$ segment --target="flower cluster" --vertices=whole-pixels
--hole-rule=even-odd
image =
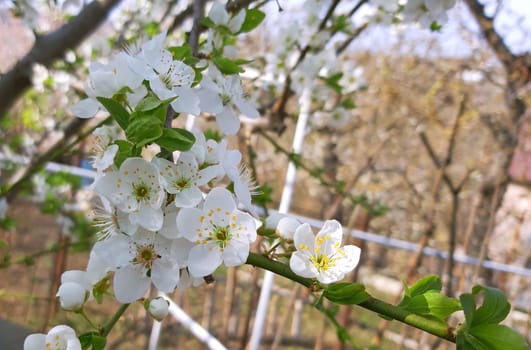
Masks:
[[[400,1],[394,0],[370,0],[370,2],[378,10],[374,13],[373,20],[378,23],[389,24],[393,23],[394,18],[398,18],[407,23],[418,23],[424,28],[439,29],[441,24],[445,24],[448,20],[447,12],[456,5],[456,0],[407,0],[404,6]]]
[[[149,314],[159,321],[168,314],[168,302],[161,298],[145,301],[144,296],[153,285],[160,292],[172,292],[176,289],[199,285],[220,266],[239,266],[246,262],[260,226],[252,206],[251,197],[256,187],[239,151],[229,149],[227,140],[207,139],[201,131],[173,128],[171,122],[182,113],[198,116],[203,113],[213,115],[223,135],[234,135],[240,128],[240,115],[256,119],[260,115],[252,101],[247,98],[239,76],[241,60],[235,59],[234,36],[260,23],[260,10],[249,16],[246,10],[230,15],[220,3],[214,3],[202,24],[208,28],[207,40],[202,43],[203,55],[195,55],[187,45],[165,48],[166,33],[162,33],[141,44],[130,46],[106,63],[91,63],[85,87],[87,97],[71,107],[73,114],[81,118],[92,118],[100,112],[108,112],[115,123],[94,130],[93,165],[98,175],[91,187],[102,203],[94,214],[94,224],[99,229],[98,242],[93,246],[86,271],[65,271],[57,295],[64,310],[83,313],[84,304],[94,299],[99,301],[112,285],[115,298],[125,304],[141,300]],[[343,74],[333,50],[323,49],[330,43],[331,31],[321,26],[327,6],[327,1],[307,0],[300,25],[282,33],[286,44],[267,65],[284,70],[284,82],[291,80],[291,87],[299,97],[310,90],[311,99],[328,108],[327,114],[320,117],[327,123],[331,120],[340,128],[348,118],[352,102],[331,105],[331,93],[351,92],[359,88],[360,73],[353,69]],[[279,239],[290,256],[289,266],[295,274],[327,284],[339,281],[359,264],[361,249],[352,245],[341,246],[344,231],[336,220],[327,221],[315,236],[309,225],[290,218],[282,218],[276,227]],[[456,0],[409,0],[404,7],[395,6],[396,1],[371,0],[380,10],[394,14],[401,10],[404,17],[424,24],[439,21]],[[26,339],[23,349],[81,349],[74,330],[66,326],[57,326],[47,334],[33,334]],[[146,156],[144,150],[151,145],[161,151],[153,157]],[[305,47],[305,55],[295,55],[291,51]],[[4,216],[4,201],[0,199],[0,219]],[[347,22],[340,30],[347,33],[352,29]],[[254,25],[247,18],[254,17]]]
[[[171,100],[170,104],[173,110],[178,113],[185,113],[198,116],[201,112],[214,114],[221,130],[228,135],[235,134],[238,130],[240,125],[237,111],[250,118],[257,118],[259,115],[252,102],[245,99],[240,80],[238,75],[223,75],[213,64],[198,82],[195,69],[181,60],[173,59],[174,53],[164,47],[165,33],[161,33],[141,45],[131,46],[114,57],[108,64],[92,63],[89,69],[89,79],[85,84],[85,89],[88,97],[75,104],[72,108],[73,114],[81,118],[89,118],[94,116],[98,111],[104,109],[97,97],[111,98],[117,95],[122,95],[130,108],[134,109],[147,96],[153,96],[161,100]]]

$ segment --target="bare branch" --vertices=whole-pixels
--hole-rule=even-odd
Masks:
[[[28,89],[32,84],[33,65],[38,64],[49,67],[57,60],[61,58],[67,50],[73,49],[83,42],[106,18],[110,11],[122,0],[101,0],[94,1],[84,7],[82,11],[70,21],[51,33],[38,38],[29,53],[18,62],[11,70],[1,77],[0,82],[0,121],[4,118],[11,107],[27,88]]]

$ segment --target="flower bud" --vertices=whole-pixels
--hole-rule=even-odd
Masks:
[[[87,300],[88,294],[87,290],[81,285],[79,283],[71,282],[68,282],[61,284],[56,296],[60,298],[60,302],[61,306],[64,310],[71,311],[78,311],[82,308],[85,301]]]
[[[146,300],[145,304],[144,305],[146,309],[152,317],[158,321],[162,321],[165,318],[169,311],[169,302],[165,299],[161,297],[157,297],[157,298],[150,300]]]
[[[284,239],[293,240],[294,234],[297,229],[301,224],[297,219],[290,217],[285,217],[279,220],[276,230],[279,235]]]

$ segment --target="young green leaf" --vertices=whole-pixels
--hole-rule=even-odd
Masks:
[[[147,96],[142,100],[138,103],[135,109],[137,111],[149,111],[154,109],[160,106],[161,105],[161,101],[157,98],[153,96]]]
[[[264,19],[265,17],[265,13],[258,9],[254,8],[255,9],[247,9],[246,12],[246,16],[240,30],[240,33],[249,32],[256,28]]]
[[[497,324],[506,318],[510,310],[510,305],[502,291],[496,288],[479,286],[475,286],[473,289],[473,294],[476,295],[483,291],[484,297],[483,304],[474,312],[474,321],[469,325],[480,324]]]
[[[433,291],[440,292],[442,289],[442,284],[438,275],[429,275],[419,280],[414,284],[410,287],[405,286],[405,296],[412,297],[423,294],[429,291]]]
[[[460,294],[460,299],[461,305],[465,315],[466,323],[465,327],[466,326],[473,323],[475,309],[476,309],[475,297],[471,294],[470,293],[466,293],[461,295]]]
[[[239,66],[236,62],[227,58],[220,56],[214,56],[212,59],[217,68],[223,73],[226,74],[234,74],[243,73],[244,69]]]
[[[524,337],[514,330],[504,325],[496,324],[480,324],[469,329],[468,334],[472,336],[476,340],[482,343],[487,350],[525,350],[527,347]]]
[[[110,114],[116,121],[120,127],[124,130],[128,127],[130,115],[121,104],[113,99],[102,97],[97,97],[97,99],[107,110]]]
[[[114,164],[119,168],[122,163],[128,158],[133,156],[133,149],[134,145],[131,143],[127,141],[123,140],[116,140],[114,143],[118,145],[118,151],[114,159]]]
[[[369,299],[370,295],[365,292],[365,288],[363,285],[355,283],[335,283],[328,286],[324,291],[324,296],[331,301],[338,304],[349,305],[359,304]]]
[[[172,152],[177,150],[182,151],[187,151],[192,147],[195,142],[195,138],[193,134],[186,130],[178,128],[168,129],[170,128],[164,128],[162,134],[155,142],[164,149]]]
[[[145,116],[147,117],[140,117],[132,118],[131,122],[125,131],[128,140],[134,143],[137,147],[141,147],[154,141],[158,139],[163,133],[163,129],[160,120],[156,118],[152,118]]]
[[[451,298],[441,294],[435,290],[430,290],[420,295],[416,295],[413,297],[404,299],[399,305],[400,308],[404,309],[416,314],[433,317],[442,321],[451,314],[461,309],[461,305],[457,299]]]
[[[342,86],[339,84],[339,80],[342,78],[343,74],[344,73],[340,72],[332,75],[326,78],[324,78],[324,81],[328,87],[329,87],[338,93],[341,94],[342,90]]]

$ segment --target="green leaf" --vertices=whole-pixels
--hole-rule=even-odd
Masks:
[[[215,65],[222,73],[231,75],[232,74],[236,74],[244,72],[244,69],[239,66],[236,62],[227,58],[220,56],[214,56],[212,59]]]
[[[472,324],[476,307],[475,298],[472,294],[468,293],[467,293],[460,295],[460,299],[461,305],[465,315],[466,323],[467,325]]]
[[[348,31],[347,31],[350,21],[349,17],[343,14],[334,18],[331,28],[332,32],[341,32],[348,33]]]
[[[524,337],[514,330],[504,325],[494,324],[480,324],[469,329],[468,333],[483,345],[486,350],[525,350],[527,346]]]
[[[192,50],[188,44],[184,44],[181,46],[168,48],[171,53],[174,60],[178,60],[181,61],[190,66],[193,67],[197,75],[197,70],[194,66],[199,62],[199,59],[195,57]]]
[[[420,295],[416,295],[413,297],[404,299],[398,306],[415,314],[434,317],[442,321],[451,314],[461,309],[460,303],[457,299],[451,298],[441,294],[435,290],[430,290]]]
[[[161,101],[157,98],[153,96],[147,96],[142,100],[138,103],[135,109],[137,111],[149,111],[154,109],[160,106],[161,105]]]
[[[429,275],[417,281],[416,283],[409,287],[405,286],[405,295],[409,297],[413,297],[424,294],[429,291],[433,291],[440,292],[442,289],[442,284],[438,275]]]
[[[216,24],[208,17],[203,17],[201,21],[201,25],[202,25],[208,28],[215,28],[216,26]]]
[[[246,16],[244,21],[240,29],[239,33],[249,32],[256,28],[265,18],[265,13],[258,9],[254,8],[252,9],[247,9],[246,12]]]
[[[81,335],[79,337],[80,342],[83,350],[89,349],[91,346],[93,350],[102,350],[105,348],[106,342],[106,338],[100,335],[97,332],[93,331],[92,332],[88,332]]]
[[[341,106],[346,109],[348,110],[353,109],[357,107],[352,97],[347,97],[342,103],[341,101]]]
[[[475,286],[472,293],[476,295],[483,291],[484,294],[484,298],[482,306],[477,309],[474,314],[474,319],[470,326],[482,324],[495,324],[500,322],[506,318],[510,310],[510,305],[502,291],[496,288],[479,286]]]
[[[324,297],[335,303],[345,305],[350,305],[359,304],[369,299],[370,295],[365,292],[365,288],[363,285],[355,283],[337,283],[329,285],[324,292]]]
[[[120,103],[112,99],[107,98],[103,97],[97,97],[97,99],[107,110],[110,114],[124,131],[127,128],[129,123],[130,115]]]
[[[127,141],[123,140],[116,140],[114,143],[119,147],[118,151],[114,159],[114,164],[119,168],[124,161],[128,158],[133,156],[133,151],[134,145],[131,143]]]
[[[125,131],[128,140],[134,143],[137,147],[141,147],[154,141],[158,139],[163,133],[163,129],[160,121],[158,118],[154,118],[147,116],[136,116],[138,117],[132,118],[131,122]]]
[[[342,86],[339,84],[339,80],[342,78],[343,74],[342,72],[338,72],[326,78],[324,78],[324,83],[325,81],[326,85],[338,93],[341,94],[342,90]]]
[[[185,129],[175,128],[172,129],[164,128],[161,136],[155,142],[164,149],[172,152],[177,150],[182,151],[187,151],[192,147],[195,142],[195,138],[193,134]]]

